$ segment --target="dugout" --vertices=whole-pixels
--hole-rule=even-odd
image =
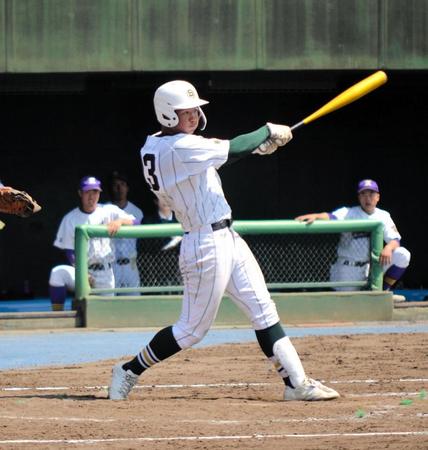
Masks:
[[[294,221],[272,220],[268,221],[236,221],[233,225],[234,229],[244,236],[259,263],[272,296],[277,306],[278,312],[284,323],[314,323],[381,321],[392,320],[393,293],[382,291],[382,270],[378,260],[383,244],[383,227],[382,222],[372,220],[322,221],[309,225]],[[141,285],[127,288],[93,288],[88,281],[88,261],[92,256],[97,240],[105,238],[109,235],[105,226],[82,225],[76,228],[75,246],[76,254],[76,305],[81,325],[92,328],[121,327],[143,327],[150,328],[174,323],[181,310],[182,284],[180,280],[175,281],[179,285],[166,285],[164,280],[157,282],[151,277],[147,284],[141,277]],[[344,232],[367,233],[366,257],[370,262],[370,272],[367,280],[363,281],[330,279],[329,268],[336,258],[337,237]],[[123,240],[123,244],[135,246],[138,240],[148,241],[155,239],[181,235],[182,231],[178,224],[122,227],[112,240]],[[225,293],[215,324],[219,326],[248,326],[248,320]],[[156,271],[158,267],[164,265],[173,267],[178,264],[177,254],[159,251],[153,258],[152,270]],[[136,267],[148,263],[148,259],[136,257]],[[349,287],[353,292],[332,291]],[[135,290],[141,292],[137,297]]]
[[[203,98],[209,98],[207,135],[228,138],[257,128],[266,121],[293,124],[349,86],[378,69],[387,71],[389,82],[365,98],[296,132],[295,138],[285,151],[264,160],[253,157],[222,169],[223,186],[237,220],[289,219],[308,211],[328,210],[355,202],[355,184],[362,178],[377,179],[382,195],[380,206],[390,211],[413,258],[400,287],[419,289],[428,286],[425,261],[428,250],[424,236],[427,219],[424,203],[428,189],[426,152],[427,130],[417,118],[424,117],[428,96],[427,2],[423,0],[334,0],[315,2],[311,0],[239,0],[235,1],[93,0],[18,2],[0,0],[0,113],[1,180],[31,193],[44,209],[29,220],[0,216],[8,225],[0,233],[0,298],[46,297],[49,269],[65,259],[52,245],[61,217],[77,205],[76,184],[79,177],[91,173],[103,179],[115,168],[128,173],[131,187],[130,199],[149,214],[152,207],[150,196],[142,181],[138,152],[147,134],[158,130],[151,103],[154,89],[163,82],[182,77],[194,83]]]
[[[201,74],[177,73],[150,75],[94,75],[85,77],[85,88],[77,92],[64,92],[76,79],[72,76],[57,75],[54,79],[60,86],[50,93],[35,90],[38,76],[19,79],[20,90],[1,94],[1,120],[3,131],[0,138],[3,158],[1,179],[31,193],[43,207],[41,212],[27,220],[10,216],[1,218],[8,224],[0,234],[0,255],[1,295],[5,298],[23,298],[27,287],[35,296],[46,297],[49,269],[64,259],[52,245],[61,217],[78,204],[76,181],[84,174],[93,173],[104,180],[114,167],[128,172],[131,186],[130,199],[150,215],[152,206],[151,197],[142,180],[138,152],[146,134],[157,129],[151,105],[152,86],[171,77],[190,78],[210,101],[207,108],[209,134],[225,138],[257,128],[266,120],[297,122],[308,112],[365,75],[366,71],[319,72]],[[390,72],[388,84],[361,100],[298,131],[286,150],[265,159],[250,157],[220,170],[224,188],[236,219],[290,219],[308,211],[331,210],[339,206],[355,204],[355,186],[359,179],[369,177],[377,180],[381,190],[381,206],[390,211],[403,238],[403,243],[412,253],[411,265],[404,277],[402,288],[424,288],[428,283],[424,262],[428,248],[423,236],[426,222],[425,198],[428,188],[425,146],[427,131],[413,118],[422,116],[428,95],[425,72]],[[109,199],[103,194],[102,202]]]

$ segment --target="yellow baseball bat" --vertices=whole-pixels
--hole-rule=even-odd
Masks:
[[[387,81],[387,76],[385,72],[381,71],[378,71],[357,83],[352,86],[337,96],[313,113],[291,127],[292,131],[315,120],[347,105],[366,95],[376,89]]]

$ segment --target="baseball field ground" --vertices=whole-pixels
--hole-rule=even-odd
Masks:
[[[428,449],[428,358],[425,333],[313,336],[293,339],[308,374],[341,392],[341,399],[325,402],[282,402],[283,384],[255,343],[229,344],[188,350],[159,364],[144,374],[127,401],[115,402],[106,399],[113,360],[73,365],[0,371],[0,449],[133,449],[137,448],[166,449],[397,449]]]

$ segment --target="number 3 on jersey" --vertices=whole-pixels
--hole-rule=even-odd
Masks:
[[[143,160],[144,175],[146,180],[150,187],[154,191],[159,191],[160,187],[159,184],[158,179],[155,172],[155,155],[149,153],[144,155]]]

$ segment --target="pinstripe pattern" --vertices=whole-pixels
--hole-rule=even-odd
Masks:
[[[153,187],[154,175],[158,183],[159,189],[153,191],[157,196],[163,198],[172,205],[177,218],[185,231],[196,230],[202,226],[210,224],[231,216],[231,210],[224,196],[220,179],[216,170],[227,161],[229,146],[229,141],[204,138],[200,136],[179,134],[171,136],[149,136],[141,151],[144,173],[147,182]],[[154,155],[155,167],[144,163],[144,155]]]
[[[199,115],[193,107],[180,107],[175,101],[178,93],[170,92],[169,110],[175,104],[174,116],[179,117],[178,127],[170,129],[185,131],[174,135],[161,135],[149,136],[141,152],[144,176],[151,189],[159,199],[170,205],[185,232],[180,247],[179,265],[184,283],[184,293],[180,317],[175,324],[160,331],[151,342],[160,356],[165,358],[200,341],[208,331],[215,319],[224,293],[228,292],[232,299],[244,312],[252,323],[255,330],[265,330],[266,338],[277,360],[272,360],[280,375],[290,372],[287,386],[296,387],[295,392],[287,390],[284,398],[288,400],[297,399],[320,399],[335,398],[339,395],[332,389],[330,393],[320,384],[308,383],[298,355],[288,338],[282,337],[278,339],[278,331],[268,330],[279,323],[279,317],[274,303],[270,297],[262,272],[251,250],[238,234],[231,227],[231,215],[231,210],[225,198],[217,169],[225,163],[228,158],[230,142],[225,140],[207,139],[193,134],[198,124],[196,118],[202,116],[204,127],[207,121],[199,107]],[[141,367],[135,367],[139,374],[159,361],[149,344],[136,356]],[[155,105],[158,121],[166,127],[171,125],[164,123],[162,114],[158,114],[163,104],[155,95]],[[310,391],[312,397],[305,391],[316,387],[319,391],[317,396]],[[131,388],[127,388],[126,395],[118,396],[109,394],[112,399],[125,397]],[[132,370],[135,360],[127,363]],[[177,79],[176,84],[180,85],[184,82]]]
[[[186,348],[203,338],[215,319],[223,295],[226,291],[230,297],[249,319],[255,329],[263,329],[273,325],[279,321],[276,307],[267,290],[263,276],[249,248],[239,235],[227,228],[213,232],[208,229],[185,235],[181,245],[180,266],[183,276],[185,288],[181,315],[173,328],[173,334],[181,348]]]
[[[275,306],[267,290],[263,275],[250,249],[238,234],[226,227],[213,232],[211,224],[231,216],[231,210],[225,198],[217,169],[228,159],[229,141],[214,140],[187,134],[179,134],[171,136],[150,136],[141,151],[145,178],[155,194],[169,203],[186,233],[181,243],[180,258],[179,264],[184,283],[184,294],[180,318],[174,325],[172,330],[175,339],[181,348],[187,348],[202,339],[214,321],[223,295],[226,291],[249,319],[255,329],[264,329],[280,321]],[[147,348],[139,356],[139,360],[143,367],[150,367],[155,361]]]

